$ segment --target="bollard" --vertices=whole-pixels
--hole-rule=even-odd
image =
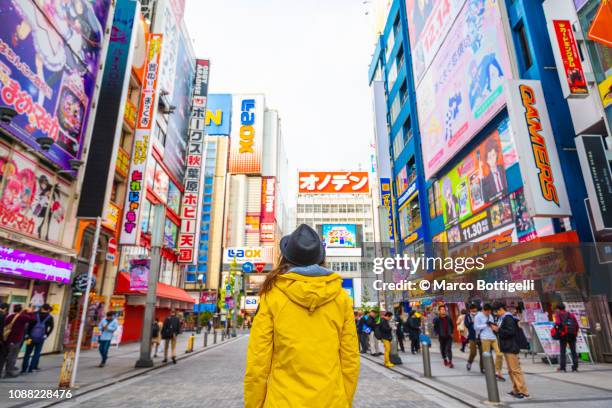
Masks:
[[[429,344],[425,342],[421,342],[421,346],[423,361],[423,367],[424,377],[429,378],[433,377],[432,376],[431,369],[430,348]]]
[[[196,335],[192,334],[188,337],[188,341],[185,353],[189,353],[193,351],[195,336]]]
[[[213,340],[214,344],[217,344],[217,332],[215,328],[213,336]]]
[[[482,355],[482,359],[485,372],[486,383],[487,389],[488,401],[494,403],[499,403],[500,399],[493,358],[491,352],[483,352]]]
[[[208,338],[208,334],[210,333],[206,332],[204,334],[204,345],[202,346],[207,347]]]

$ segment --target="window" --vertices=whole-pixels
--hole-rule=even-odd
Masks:
[[[402,152],[405,145],[403,138],[400,134],[396,134],[396,135],[393,141],[393,156],[396,161]]]
[[[160,126],[155,126],[155,132],[154,134],[156,139],[160,142],[162,146],[165,146],[166,138],[166,133],[162,130]]]
[[[117,202],[117,197],[119,186],[119,184],[115,179],[112,184],[112,187],[110,200],[115,203]]]
[[[400,112],[401,108],[400,100],[399,95],[396,95],[396,96],[392,104],[390,109],[391,123],[395,123],[395,121]]]
[[[304,205],[302,204],[298,204],[297,207],[297,211],[298,213],[303,212],[304,212]]]
[[[404,238],[412,233],[421,226],[420,208],[419,203],[419,198],[418,194],[399,209],[399,213],[401,234],[402,238]]]
[[[397,70],[400,71],[403,66],[404,62],[404,57],[403,46],[400,46],[396,57],[396,62]]]
[[[526,30],[524,25],[522,21],[517,29],[517,34],[521,50],[523,64],[524,70],[528,70],[532,65],[533,61],[529,45],[529,42]]]
[[[399,89],[399,94],[400,102],[401,106],[403,106],[407,98],[408,94],[407,89],[407,85],[405,79],[402,83],[402,84]]]
[[[397,66],[394,64],[392,64],[387,75],[388,88],[390,91],[393,87],[397,78]]]
[[[416,169],[415,160],[413,156],[408,162],[407,165],[407,181],[408,185],[412,184],[415,181],[416,177]]]
[[[404,144],[408,144],[408,143],[412,136],[411,119],[409,116],[404,123],[402,129]]]
[[[203,208],[203,212],[206,213],[210,213],[211,211],[211,205],[204,205]]]

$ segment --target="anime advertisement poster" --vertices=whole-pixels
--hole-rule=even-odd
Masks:
[[[54,243],[59,243],[65,220],[68,186],[65,182],[56,181],[55,175],[45,170],[29,157],[16,151],[11,152],[6,145],[0,144],[0,226],[22,234]]]
[[[511,195],[512,208],[517,234],[518,242],[524,242],[532,240],[537,237],[536,227],[532,218],[529,214],[523,191],[522,189]]]
[[[517,156],[509,129],[509,122],[507,118],[498,125],[497,129],[490,134],[454,168],[440,179],[440,192],[442,203],[444,222],[447,226],[461,222],[485,208],[506,195],[508,186],[505,170],[517,162]]]
[[[44,2],[31,0],[5,0],[0,3],[0,14],[2,22],[0,26],[0,100],[3,105],[13,108],[17,114],[10,124],[2,123],[1,127],[64,169],[70,170],[69,160],[81,157],[89,111],[99,65],[99,61],[111,0],[77,0],[71,1],[49,0]],[[49,151],[43,151],[35,140],[42,137],[50,137],[54,142]]]
[[[434,56],[441,45],[466,0],[407,0],[406,3],[413,69],[413,73],[415,80],[415,84],[419,82],[425,71],[429,66]]]
[[[505,105],[503,86],[504,79],[510,74],[510,64],[497,3],[500,0],[469,0],[458,16],[445,42],[441,46],[430,66],[417,88],[417,103],[426,178],[430,178],[487,124]]]
[[[133,259],[129,261],[130,288],[130,290],[147,290],[149,273],[151,263],[150,259]]]

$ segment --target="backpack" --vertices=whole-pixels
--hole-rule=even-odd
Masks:
[[[51,316],[47,315],[43,321],[40,320],[40,314],[36,313],[36,322],[30,331],[29,336],[33,343],[41,343],[45,340],[46,332],[46,323]]]
[[[159,325],[157,322],[153,322],[152,327],[151,333],[151,337],[155,338],[159,336]]]
[[[569,334],[573,335],[577,335],[578,331],[578,326],[577,326],[575,318],[569,313],[563,317],[565,317],[565,318],[561,323],[561,337],[565,336]]]
[[[517,334],[516,338],[519,349],[524,350],[528,350],[530,349],[530,345],[523,330],[519,325],[517,321],[515,321],[516,323]]]

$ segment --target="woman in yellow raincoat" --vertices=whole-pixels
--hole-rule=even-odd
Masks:
[[[247,364],[244,382],[245,408],[340,408],[351,407],[359,373],[359,354],[352,302],[342,287],[342,278],[324,267],[325,251],[318,233],[303,223],[290,235],[283,237],[280,243],[281,257],[278,265],[268,276],[262,287],[260,304],[252,325],[247,354]]]

